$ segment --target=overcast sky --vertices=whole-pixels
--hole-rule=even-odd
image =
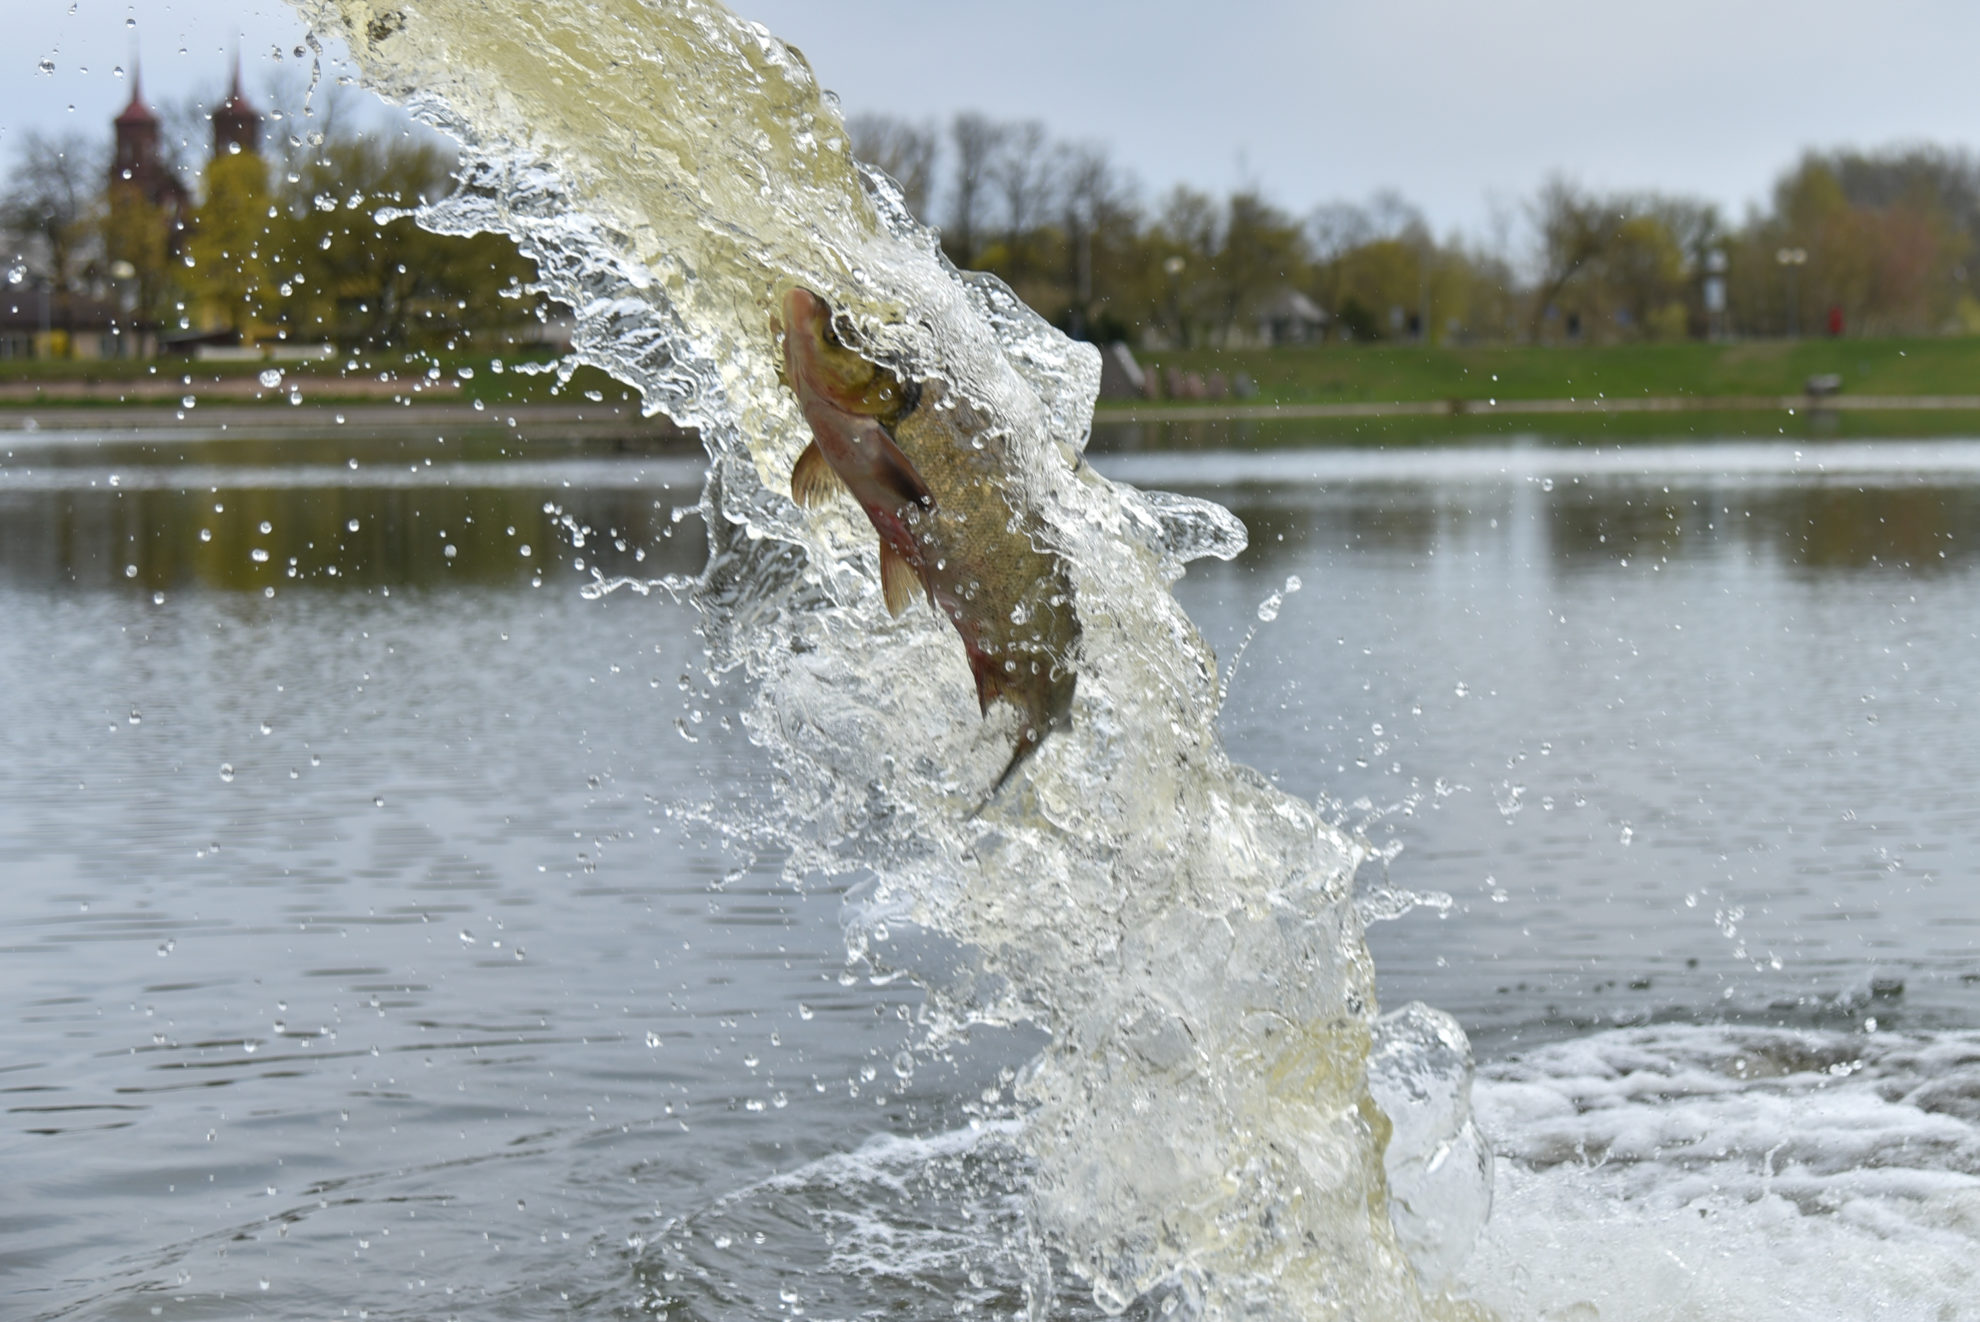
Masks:
[[[736,7],[803,49],[847,108],[942,119],[961,109],[1044,120],[1057,135],[1105,143],[1150,196],[1181,180],[1218,192],[1249,182],[1294,211],[1393,187],[1423,207],[1437,227],[1487,235],[1494,202],[1509,210],[1555,170],[1599,188],[1656,188],[1705,195],[1740,213],[1803,148],[1924,140],[1980,147],[1980,4],[1973,0],[1660,0],[1625,4],[1591,0],[1232,0],[1186,5],[1167,0],[1014,0],[969,4],[924,0],[738,0]],[[0,58],[0,159],[27,129],[100,131],[128,97],[131,54],[141,50],[146,94],[168,99],[220,83],[238,37],[254,88],[303,34],[287,5],[271,0],[6,0],[9,34]]]

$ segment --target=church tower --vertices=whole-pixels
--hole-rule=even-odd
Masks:
[[[142,97],[138,70],[134,62],[131,101],[114,121],[115,142],[109,180],[112,194],[125,185],[131,187],[148,202],[174,216],[184,211],[187,200],[186,190],[174,171],[166,165],[161,152],[161,124]]]
[[[239,54],[235,57],[232,81],[227,100],[212,113],[214,152],[216,158],[239,153],[259,154],[263,117],[247,99],[242,88]]]

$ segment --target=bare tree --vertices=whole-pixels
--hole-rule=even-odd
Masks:
[[[965,266],[974,259],[981,241],[984,193],[989,168],[1005,137],[1005,127],[974,111],[957,115],[951,126],[951,140],[954,150],[953,176],[948,244],[951,257]]]
[[[89,211],[103,181],[99,150],[84,135],[76,132],[53,138],[31,129],[22,139],[13,181],[0,202],[0,224],[25,238],[39,242],[44,275],[56,289],[70,288],[81,273],[81,258],[88,235]]]
[[[1421,210],[1394,189],[1381,189],[1372,196],[1368,205],[1368,214],[1377,239],[1408,239],[1414,241],[1427,236],[1429,232],[1428,224]]]
[[[1308,217],[1307,230],[1316,255],[1321,261],[1333,261],[1379,237],[1376,225],[1367,210],[1353,203],[1335,202],[1320,205]]]
[[[1608,246],[1614,219],[1606,205],[1558,176],[1547,183],[1531,206],[1532,219],[1539,234],[1541,274],[1533,296],[1529,332],[1538,340],[1547,314],[1571,281],[1602,256]]]
[[[1000,148],[985,170],[1003,205],[1004,231],[1012,239],[1034,230],[1047,219],[1054,182],[1054,162],[1043,123],[1033,120],[1004,127]]]
[[[1072,291],[1067,317],[1067,331],[1076,338],[1084,338],[1089,328],[1094,295],[1094,243],[1098,231],[1132,227],[1134,207],[1125,185],[1115,171],[1103,147],[1092,144],[1081,144],[1060,148],[1056,170],[1061,185],[1060,202],[1067,247],[1069,283]]]
[[[928,207],[938,149],[938,137],[933,125],[913,123],[890,115],[869,113],[849,118],[847,127],[855,157],[883,171],[899,186],[908,209],[919,218],[929,219]]]

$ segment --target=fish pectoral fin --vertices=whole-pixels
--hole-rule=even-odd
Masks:
[[[924,509],[934,509],[935,503],[933,495],[919,471],[884,427],[874,422],[862,440],[874,447],[873,475],[880,486],[892,493],[900,507],[918,506]]]
[[[806,446],[793,467],[790,480],[792,497],[802,508],[811,509],[824,503],[843,489],[844,483],[826,459],[817,443],[813,441]]]
[[[906,609],[922,586],[919,573],[910,561],[890,543],[883,539],[880,543],[880,575],[884,598],[890,615],[897,617]]]

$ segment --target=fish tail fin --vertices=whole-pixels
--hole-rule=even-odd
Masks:
[[[1042,743],[1047,734],[1070,727],[1072,702],[1076,689],[1077,675],[1074,671],[1054,669],[1047,685],[1005,685],[990,667],[987,658],[981,661],[972,658],[972,669],[976,675],[981,706],[987,711],[990,701],[999,696],[1007,697],[1022,710],[1024,718],[1011,756],[979,806],[977,812],[994,800],[1022,764]]]

